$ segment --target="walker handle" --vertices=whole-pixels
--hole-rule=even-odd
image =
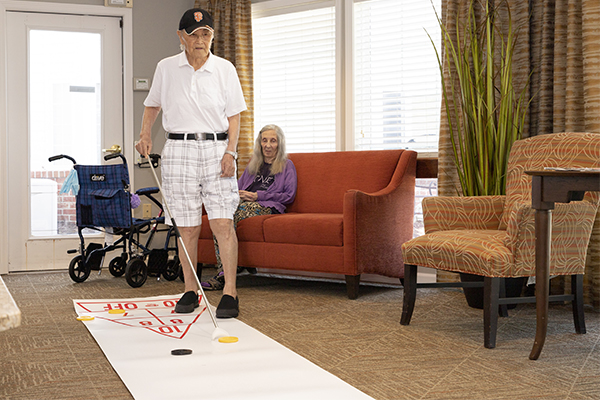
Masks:
[[[153,164],[153,167],[156,168],[159,166],[158,162],[161,158],[161,155],[159,154],[152,153],[146,156],[142,155],[140,156],[145,159],[148,158],[148,162]]]
[[[103,157],[106,161],[110,160],[114,158],[120,157],[122,159],[123,163],[123,164],[127,164],[125,157],[120,153],[111,153],[113,154],[109,154]]]
[[[59,155],[53,156],[48,159],[50,163],[51,162],[64,158],[65,158],[69,159],[73,164],[77,164],[76,163],[75,159],[69,156],[61,154],[62,155]]]

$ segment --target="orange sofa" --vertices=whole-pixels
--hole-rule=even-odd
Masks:
[[[409,150],[383,150],[318,153],[298,153],[289,155],[297,170],[298,184],[296,198],[283,214],[252,217],[241,221],[237,229],[239,248],[238,265],[248,267],[344,274],[346,278],[348,298],[357,299],[361,273],[368,273],[399,278],[404,276],[401,245],[413,237],[413,223],[417,153]],[[204,214],[198,249],[198,263],[212,264],[216,262],[211,230]]]

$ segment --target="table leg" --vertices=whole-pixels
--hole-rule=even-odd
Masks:
[[[529,357],[532,360],[537,360],[544,345],[547,331],[547,322],[549,295],[549,273],[551,242],[551,234],[552,210],[536,210],[535,219],[536,243],[535,247],[536,257],[536,334],[533,347]]]

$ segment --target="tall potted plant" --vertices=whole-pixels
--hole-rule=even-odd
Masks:
[[[521,137],[529,104],[528,92],[529,78],[518,94],[513,83],[513,71],[512,64],[518,30],[513,24],[509,7],[505,0],[499,1],[494,5],[494,0],[465,0],[469,2],[466,18],[462,24],[457,15],[456,30],[454,36],[436,13],[441,30],[443,51],[441,56],[436,48],[436,53],[441,74],[443,102],[447,116],[448,125],[461,192],[463,196],[505,195],[507,162],[512,143]],[[465,294],[470,306],[482,308],[482,289],[466,289]],[[506,14],[500,14],[499,8],[506,5]],[[449,72],[447,76],[443,73],[445,64]],[[517,285],[519,290],[524,285],[522,280]],[[461,279],[470,280],[468,276],[462,275]]]

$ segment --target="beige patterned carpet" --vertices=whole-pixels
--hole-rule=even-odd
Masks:
[[[361,286],[358,300],[347,300],[343,283],[284,279],[262,276],[245,275],[239,277],[241,320],[378,400],[397,399],[600,399],[600,314],[586,308],[587,335],[575,335],[569,306],[551,304],[547,341],[539,361],[528,360],[535,332],[535,310],[533,305],[520,305],[499,322],[497,348],[492,350],[483,348],[482,329],[482,312],[468,307],[462,293],[456,289],[419,289],[411,326],[399,326],[403,289],[383,286]],[[73,298],[114,298],[151,296],[180,293],[184,288],[181,282],[149,279],[142,288],[134,289],[128,286],[124,278],[114,278],[105,270],[99,278],[94,272],[85,283],[73,283],[66,272],[13,274],[1,276],[22,312],[22,326],[0,333],[0,399],[131,399],[131,396],[83,324],[76,321],[72,303]],[[221,295],[216,292],[207,292],[210,302],[216,305]],[[202,398],[202,388],[198,388],[198,398]],[[169,399],[167,387],[164,399]]]

